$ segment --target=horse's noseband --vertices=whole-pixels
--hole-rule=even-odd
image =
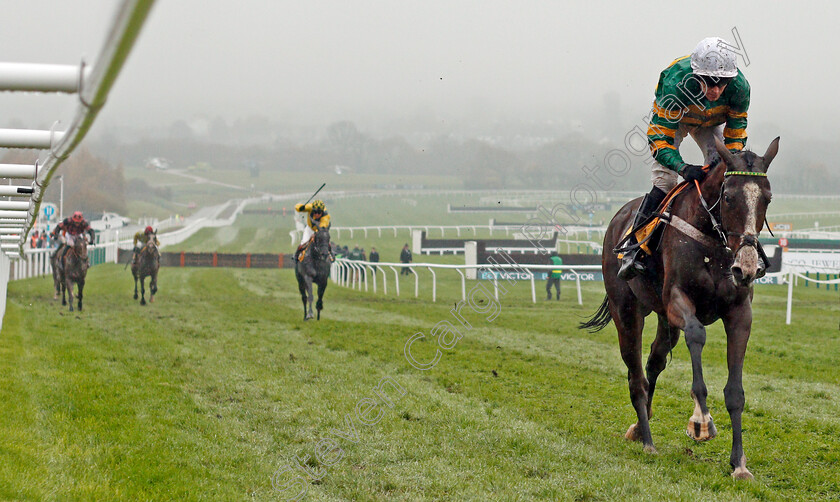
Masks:
[[[727,232],[726,236],[734,236],[739,238],[739,242],[738,244],[733,252],[733,256],[737,255],[738,251],[744,247],[753,247],[756,251],[763,262],[765,272],[770,266],[770,261],[756,235],[748,234],[743,234],[735,232]]]

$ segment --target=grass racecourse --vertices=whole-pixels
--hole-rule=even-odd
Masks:
[[[755,482],[734,482],[728,465],[731,431],[722,392],[726,376],[725,336],[719,322],[710,328],[703,359],[711,409],[720,435],[709,443],[694,443],[683,432],[692,411],[689,357],[681,340],[657,387],[652,427],[658,455],[643,454],[641,444],[627,442],[622,435],[635,420],[613,325],[594,335],[574,329],[582,317],[592,313],[604,294],[602,283],[586,283],[580,307],[568,282],[561,301],[531,303],[529,286],[517,284],[482,314],[467,307],[461,312],[471,325],[425,372],[410,365],[404,353],[406,342],[419,331],[428,335],[411,346],[415,361],[432,361],[437,348],[429,330],[445,319],[460,296],[460,281],[439,272],[438,302],[422,287],[420,297],[366,293],[330,285],[321,322],[304,322],[293,276],[290,270],[162,269],[156,302],[142,309],[131,297],[133,281],[121,265],[101,265],[90,269],[83,313],[68,313],[53,298],[47,278],[11,282],[0,350],[0,500],[286,500],[306,488],[305,500],[803,500],[840,499],[840,309],[837,292],[796,287],[793,326],[784,326],[786,287],[756,287],[753,330],[745,366],[745,449]],[[379,396],[373,391],[384,378],[400,386],[383,385]],[[645,343],[651,342],[654,327],[650,318]]]

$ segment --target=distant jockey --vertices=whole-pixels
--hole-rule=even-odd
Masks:
[[[644,198],[636,215],[632,229],[636,227],[652,215],[667,194],[677,183],[679,174],[685,180],[702,182],[707,173],[700,166],[684,163],[678,149],[686,134],[691,136],[703,152],[704,162],[708,166],[716,157],[715,138],[720,139],[730,151],[737,152],[744,148],[746,141],[747,112],[750,100],[750,86],[736,64],[736,54],[731,50],[732,46],[720,38],[712,37],[701,40],[692,54],[675,60],[661,73],[657,84],[649,128],[647,133],[649,146],[653,157],[652,176],[653,188]],[[639,247],[624,254],[618,277],[627,281],[644,270],[643,264],[638,261]],[[636,244],[635,234],[626,245]]]
[[[299,256],[301,251],[305,248],[309,241],[319,229],[330,229],[330,216],[326,209],[323,200],[316,200],[308,204],[296,204],[294,209],[298,212],[304,212],[308,213],[306,220],[306,226],[304,229],[301,242],[295,253],[295,261]]]
[[[156,245],[161,245],[157,238],[156,234],[151,226],[147,226],[143,231],[139,231],[135,233],[133,240],[134,252],[132,260],[133,264],[137,262],[140,252],[148,241],[153,238]],[[142,244],[142,246],[138,246],[138,242]]]
[[[95,234],[89,223],[85,219],[81,211],[75,211],[71,218],[66,218],[60,223],[56,227],[51,233],[52,237],[59,239],[61,245],[57,251],[58,261],[62,261],[68,249],[72,248],[75,242],[75,239],[85,233],[89,234],[91,243],[93,243],[95,238]]]

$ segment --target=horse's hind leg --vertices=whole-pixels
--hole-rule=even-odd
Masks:
[[[648,382],[645,376],[642,364],[642,333],[644,325],[644,315],[638,302],[627,287],[626,295],[615,295],[622,304],[615,306],[610,301],[610,310],[618,331],[621,356],[628,369],[628,380],[631,402],[637,414],[637,423],[631,426],[625,434],[626,438],[632,440],[642,440],[646,452],[655,452],[650,429],[648,411],[649,398],[648,389]]]
[[[673,288],[671,292],[671,298],[668,309],[668,320],[672,325],[681,326],[685,333],[685,338],[691,358],[692,368],[692,380],[691,395],[695,405],[694,413],[690,419],[686,431],[687,435],[697,441],[705,441],[715,437],[717,432],[707,406],[707,388],[704,381],[701,356],[706,340],[706,329],[694,314],[695,310],[692,302],[677,288]]]
[[[676,344],[679,338],[679,330],[669,325],[666,316],[659,316],[659,320],[656,338],[651,345],[651,351],[646,364],[646,371],[648,382],[648,403],[647,407],[648,419],[652,418],[652,401],[658,376],[665,368],[667,361],[667,356]]]
[[[304,320],[307,320],[306,316],[307,312],[307,299],[305,281],[303,277],[296,273],[297,278],[303,306],[304,314]]]

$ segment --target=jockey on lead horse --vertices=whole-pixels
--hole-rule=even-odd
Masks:
[[[705,164],[710,164],[717,156],[715,149],[715,137],[721,139],[729,151],[736,152],[744,148],[746,141],[747,112],[750,100],[750,85],[736,65],[736,54],[730,49],[731,45],[720,38],[712,37],[701,40],[692,54],[675,60],[660,74],[647,135],[653,159],[652,175],[653,189],[644,197],[631,228],[635,228],[653,214],[667,194],[677,183],[679,174],[687,181],[702,181],[706,173],[701,166],[684,163],[678,149],[686,135],[690,135],[702,150]],[[623,255],[618,277],[627,281],[645,270],[639,259],[639,247]],[[629,246],[636,243],[635,235],[630,235]]]
[[[311,238],[313,237],[315,232],[322,228],[330,229],[330,216],[326,209],[324,202],[321,200],[316,200],[311,203],[305,204],[296,204],[294,209],[298,212],[303,212],[307,213],[306,222],[302,237],[301,242],[296,251],[294,256],[296,261],[301,252],[306,246]]]

